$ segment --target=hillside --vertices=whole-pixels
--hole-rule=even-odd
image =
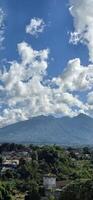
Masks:
[[[52,116],[43,116],[35,117],[29,120],[25,121],[19,122],[15,124],[10,125],[6,127],[0,128],[0,142],[8,142],[23,143],[50,144],[54,144],[73,145],[92,145],[93,143],[93,119],[83,114],[81,114],[76,117],[72,118],[67,117],[57,118],[56,118]]]

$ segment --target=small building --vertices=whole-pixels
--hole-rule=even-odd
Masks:
[[[44,192],[45,192],[41,199],[44,200],[48,200],[49,198],[49,197],[53,196],[58,200],[59,200],[60,196],[61,196],[62,188],[65,184],[66,183],[59,181],[61,182],[56,181],[56,176],[55,175],[47,174],[49,175],[45,175],[43,178],[43,182]]]
[[[52,189],[56,188],[56,177],[57,176],[53,175],[47,174],[49,175],[45,175],[43,178],[43,185],[45,189]]]
[[[19,164],[19,160],[16,160],[12,159],[14,160],[10,159],[12,160],[7,160],[3,161],[2,166],[7,168],[8,167],[13,168],[14,166],[14,168],[18,166]]]

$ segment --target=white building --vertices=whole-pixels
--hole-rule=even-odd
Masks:
[[[45,175],[43,178],[43,185],[45,188],[46,189],[51,189],[56,188],[56,176],[52,175]]]
[[[12,160],[12,159],[8,160],[4,160],[2,164],[4,167],[8,167],[6,166],[11,167],[17,167],[19,164],[19,160],[15,159]]]

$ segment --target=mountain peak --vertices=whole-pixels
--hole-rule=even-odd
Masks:
[[[77,118],[91,118],[91,117],[83,113],[80,113],[80,114],[75,117]]]

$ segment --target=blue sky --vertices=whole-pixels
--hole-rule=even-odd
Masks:
[[[9,60],[11,60],[18,59],[17,44],[25,40],[27,42],[32,45],[33,48],[39,50],[43,48],[49,48],[50,50],[50,57],[49,61],[48,74],[52,76],[53,75],[57,75],[61,73],[66,65],[68,60],[71,59],[78,57],[79,57],[84,65],[88,62],[88,52],[87,48],[83,45],[80,44],[76,46],[74,46],[68,42],[70,36],[68,32],[74,31],[73,30],[73,19],[68,9],[69,7],[69,1],[65,0],[59,0],[58,4],[56,0],[49,1],[51,0],[39,0],[41,1],[33,0],[19,0],[17,4],[17,0],[11,0],[7,1],[3,0],[2,2],[1,0],[1,6],[4,11],[6,15],[5,22],[6,26],[5,35],[4,47],[5,47],[3,51],[1,51],[0,56],[1,59],[5,58]],[[44,33],[40,35],[37,39],[32,37],[28,34],[25,33],[25,26],[29,23],[30,19],[35,17],[43,18],[44,22],[45,20],[46,27]]]
[[[83,112],[92,116],[92,83],[93,83],[91,75],[93,66],[92,65],[93,60],[92,57],[92,29],[90,23],[90,21],[92,26],[93,17],[92,14],[90,15],[93,2],[87,4],[87,0],[78,1],[60,0],[59,1],[55,0],[19,0],[18,2],[15,0],[0,0],[0,7],[4,15],[1,26],[0,26],[2,30],[2,24],[4,25],[3,35],[1,34],[4,38],[3,42],[1,42],[0,59],[1,67],[1,74],[1,79],[0,83],[3,88],[1,88],[1,121],[3,126],[5,119],[5,125],[11,123],[22,120],[27,119],[30,117],[35,116],[42,114],[59,114],[73,116],[81,112]],[[31,53],[29,48],[31,47],[35,52],[37,49],[39,58],[45,62],[43,67],[38,70],[37,74],[30,76],[29,80],[35,79],[36,81],[38,85],[42,83],[42,84],[38,90],[44,90],[47,95],[45,98],[42,93],[40,97],[38,93],[30,94],[26,99],[26,96],[18,93],[20,91],[15,91],[15,87],[25,87],[27,86],[22,84],[26,82],[26,79],[19,78],[12,84],[11,76],[18,77],[17,72],[12,72],[11,68],[15,68],[17,69],[14,65],[14,62],[19,65],[20,71],[22,66],[27,69],[28,65],[33,65],[32,60],[30,64],[28,60],[24,67],[23,58],[27,56],[27,50]],[[37,32],[37,37],[31,33],[27,33],[26,30],[27,25],[31,25],[30,23],[32,19],[39,19],[43,20],[44,28],[41,32]],[[47,55],[45,59],[44,55],[41,59],[40,51],[47,50]],[[30,106],[29,110],[33,113],[31,116],[29,112],[25,113],[28,104],[28,100]],[[30,86],[32,92],[33,90],[32,83],[28,83]],[[33,103],[37,108],[37,112],[33,107]],[[44,108],[44,107],[48,101],[48,107]],[[10,116],[12,111],[14,112],[14,116]],[[33,55],[33,60],[38,58]],[[84,14],[86,14],[86,19],[83,18]],[[40,98],[43,99],[43,106]],[[49,97],[52,92],[52,98]],[[12,86],[7,86],[11,83]],[[35,72],[29,71],[32,73],[37,73]],[[10,64],[11,60],[13,64]],[[44,67],[46,63],[47,67]],[[41,71],[43,75],[41,77]],[[10,90],[6,89],[10,87]],[[54,109],[57,105],[57,107],[54,111]],[[10,117],[10,122],[9,119],[9,115]],[[36,76],[38,77],[36,80]],[[7,104],[5,100],[8,102]],[[29,47],[28,49],[27,44]]]

